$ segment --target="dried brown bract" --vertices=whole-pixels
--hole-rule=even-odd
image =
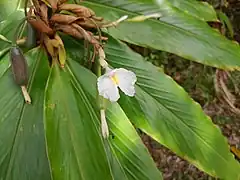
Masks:
[[[40,16],[43,21],[48,25],[49,24],[48,17],[48,8],[46,4],[41,4],[40,9]]]
[[[89,18],[95,16],[95,12],[88,8],[80,5],[74,4],[63,4],[59,6],[59,10],[63,10],[70,11],[78,15],[78,17],[85,17]]]
[[[56,22],[54,23],[65,24],[72,24],[74,22],[80,20],[78,21],[82,21],[85,19],[81,17],[70,16],[72,15],[59,14],[55,14],[51,17],[51,21]]]
[[[38,33],[39,42],[43,44],[51,57],[58,60],[63,68],[66,60],[66,54],[63,42],[60,37],[57,33],[59,31],[78,39],[83,40],[85,45],[88,44],[87,47],[90,48],[90,44],[93,48],[93,56],[88,60],[94,61],[96,55],[102,47],[101,42],[103,40],[107,40],[107,38],[101,36],[100,27],[107,27],[116,26],[121,20],[117,20],[116,22],[104,23],[102,17],[97,17],[94,11],[84,6],[76,4],[67,4],[65,0],[32,0],[33,5],[27,13],[27,20]],[[95,33],[98,32],[98,34]]]
[[[58,3],[58,0],[46,0],[51,6],[54,11],[56,11]]]
[[[64,33],[72,36],[79,39],[83,39],[83,35],[76,29],[72,26],[70,25],[62,25],[58,24],[60,25],[56,25],[56,30],[64,32]]]
[[[52,29],[42,20],[38,18],[34,19],[36,18],[29,18],[28,21],[34,28],[42,33],[45,33],[49,35],[53,35],[54,32],[53,29]]]

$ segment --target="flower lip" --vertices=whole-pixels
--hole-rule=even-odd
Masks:
[[[115,84],[118,86],[119,84],[119,80],[115,72],[116,71],[112,72],[111,71],[110,77],[114,83]]]

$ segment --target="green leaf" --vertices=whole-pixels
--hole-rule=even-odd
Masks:
[[[217,11],[218,16],[220,20],[223,24],[223,26],[224,26],[227,31],[228,29],[231,38],[235,37],[234,36],[234,32],[233,27],[230,20],[226,14],[219,10],[220,11]]]
[[[49,180],[50,178],[49,168],[47,159],[43,128],[43,98],[46,81],[48,74],[48,69],[47,56],[40,48],[36,48],[26,54],[26,56],[30,69],[30,74],[31,76],[29,84],[29,93],[33,100],[32,105],[25,104],[22,96],[21,89],[13,81],[11,70],[9,67],[9,55],[6,55],[0,63],[0,84],[2,88],[0,88],[0,143],[1,148],[0,151],[0,179],[9,180],[20,180],[18,179],[30,180],[34,179],[39,180]]]
[[[206,2],[201,2],[194,0],[166,0],[164,1],[164,5],[167,9],[167,7],[172,8],[176,8],[185,13],[200,19],[204,21],[216,21],[217,17],[216,13],[214,9],[211,5]],[[112,3],[113,7],[119,7],[119,9],[127,9],[127,10],[132,12],[137,13],[137,12],[139,8],[140,14],[148,14],[156,12],[159,10],[158,5],[161,5],[161,1],[158,2],[153,0],[145,1],[143,0],[139,1],[135,1],[137,0],[131,1],[116,0],[114,1],[110,1],[111,5]],[[102,0],[101,4],[108,4],[109,2],[103,1]],[[90,2],[97,2],[99,1],[93,0],[87,0]],[[71,0],[69,1],[72,3],[75,1]]]
[[[110,147],[107,142],[104,143],[113,175],[115,180],[132,179],[137,180],[154,179],[162,179],[161,175],[154,163],[152,159],[137,134],[136,131],[129,121],[126,116],[117,103],[113,104],[109,104],[106,114],[111,133],[115,137],[109,139],[110,143]],[[67,62],[71,71],[77,82],[75,83],[82,87],[88,99],[92,106],[95,110],[96,116],[99,116],[98,110],[99,112],[98,106],[96,103],[96,97],[97,93],[96,88],[96,76],[86,69],[79,65],[79,61],[84,60],[83,56],[84,54],[81,50],[83,46],[82,42],[76,41],[72,38],[64,36],[64,44],[66,49],[67,55]],[[100,116],[98,119],[92,118],[99,127],[99,122]],[[77,49],[81,51],[73,51]]]
[[[193,61],[216,67],[230,70],[239,69],[240,63],[240,49],[238,45],[228,40],[215,30],[211,29],[205,22],[169,5],[168,1],[159,1],[162,4],[157,4],[158,1],[154,1],[137,0],[131,1],[127,0],[109,1],[103,1],[90,0],[83,4],[91,8],[96,12],[98,16],[103,16],[106,20],[113,21],[124,15],[129,15],[129,17],[135,16],[140,14],[158,12],[164,15],[160,20],[149,19],[143,22],[124,22],[115,28],[109,28],[108,32],[114,37],[130,43],[142,46],[161,50],[173,53]]]
[[[141,140],[136,131],[128,119],[125,114],[117,103],[114,103],[109,105],[106,112],[107,118],[109,125],[113,138],[110,138],[110,147],[112,154],[109,154],[108,156],[112,165],[112,170],[114,173],[114,179],[118,179],[121,180],[125,179],[142,180],[148,180],[162,179],[161,175],[143,144]],[[96,93],[97,95],[96,86],[96,76],[81,66],[76,62],[72,60],[68,59],[68,63],[70,63],[70,67],[77,80],[81,85],[92,103],[92,105],[97,111],[96,102]],[[123,173],[121,169],[125,170]],[[110,150],[106,152],[110,153]],[[69,52],[69,48],[67,51]],[[113,166],[115,162],[115,166]]]
[[[17,11],[13,13],[6,18],[5,21],[1,22],[0,27],[0,34],[4,36],[9,40],[12,41],[15,35],[16,29],[18,25],[24,16],[23,12],[21,11]],[[8,43],[0,40],[0,51],[10,46],[11,44]]]
[[[51,165],[53,179],[60,180],[64,180],[97,179],[101,179],[108,180],[113,179],[110,170],[102,141],[100,137],[98,128],[93,119],[97,118],[91,106],[82,89],[71,74],[71,71],[67,69],[60,69],[57,65],[53,65],[48,81],[48,84],[46,89],[45,104],[45,126],[49,160]]]
[[[214,9],[211,5],[206,2],[201,2],[194,0],[168,0],[171,4],[173,6],[186,13],[196,17],[205,21],[217,21],[217,17],[216,13]]]
[[[1,9],[0,14],[0,22],[6,19],[7,16],[16,11],[18,7],[20,4],[20,0],[0,0],[0,5]]]
[[[135,99],[121,95],[120,104],[131,121],[139,128],[140,128],[159,142],[170,149],[178,155],[189,161],[200,169],[213,176],[216,176],[223,179],[227,179],[231,180],[240,178],[240,166],[233,156],[230,152],[226,140],[219,129],[214,125],[209,117],[205,115],[200,106],[189,97],[187,93],[168,76],[163,73],[158,71],[156,67],[149,63],[144,61],[140,55],[135,53],[127,46],[119,41],[110,38],[104,49],[106,53],[108,61],[112,66],[117,68],[122,67],[134,71],[138,77]]]

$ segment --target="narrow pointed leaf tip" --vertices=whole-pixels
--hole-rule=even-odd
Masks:
[[[108,99],[112,102],[116,102],[120,97],[118,87],[127,95],[132,97],[133,96],[135,95],[135,88],[134,86],[137,80],[136,74],[131,71],[127,70],[123,68],[118,68],[116,69],[110,69],[103,75],[99,77],[97,83],[99,95],[103,96],[104,98]]]

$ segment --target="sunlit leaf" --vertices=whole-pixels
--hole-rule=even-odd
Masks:
[[[97,127],[94,121],[97,117],[83,91],[67,69],[60,69],[57,64],[52,67],[51,72],[46,89],[45,104],[45,124],[48,152],[52,173],[53,179],[59,180],[88,179],[100,179],[109,180],[113,179],[110,170],[102,141]]]
[[[0,25],[0,34],[7,38],[7,39],[11,41],[14,40],[16,32],[18,32],[17,29],[18,24],[20,23],[23,17],[23,12],[19,11],[17,11],[13,13],[6,18],[5,21],[1,22]],[[8,43],[3,41],[0,41],[0,51],[11,45],[11,44]]]
[[[240,165],[233,157],[230,151],[226,140],[221,133],[220,129],[215,126],[209,117],[205,115],[199,104],[193,101],[183,89],[168,76],[163,73],[158,71],[156,67],[149,63],[144,61],[142,57],[131,50],[124,44],[110,38],[108,43],[105,47],[107,58],[109,62],[112,66],[117,68],[122,67],[134,71],[136,74],[138,79],[137,83],[136,96],[137,97],[133,98],[122,96],[120,100],[120,104],[131,121],[139,128],[140,128],[151,136],[156,140],[167,147],[180,156],[186,159],[199,168],[213,176],[216,176],[225,179],[238,179],[240,176]]]
[[[193,0],[168,0],[172,6],[173,6],[186,13],[194,16],[205,21],[215,21],[217,20],[217,16],[215,11],[213,7],[209,4],[206,2],[199,1]]]
[[[152,0],[148,1],[142,0],[135,0],[131,1],[127,0],[117,0],[105,1],[92,0],[83,3],[94,10],[98,16],[102,16],[107,20],[114,21],[122,16],[127,15],[130,17],[146,13],[152,13],[157,12],[162,14],[162,17],[158,20],[150,19],[143,22],[123,22],[115,28],[109,28],[108,31],[113,37],[141,46],[148,47],[173,53],[193,61],[220,68],[232,70],[235,69],[240,69],[240,47],[235,43],[228,40],[215,30],[211,29],[207,23],[174,7],[167,1],[156,1]]]
[[[114,178],[119,179],[149,180],[158,179],[162,178],[160,173],[156,167],[147,150],[144,146],[136,132],[136,131],[122,110],[117,103],[109,105],[106,113],[111,132],[113,137],[109,139],[112,153],[107,156],[111,159],[110,160],[114,174]],[[76,78],[83,88],[88,95],[89,99],[92,99],[92,104],[97,110],[96,103],[96,93],[97,95],[96,86],[96,77],[92,73],[81,66],[76,62],[71,60],[70,62],[70,67]],[[120,170],[123,169],[124,173]]]
[[[25,104],[22,95],[20,87],[14,83],[11,71],[9,67],[9,58],[8,54],[0,63],[0,84],[2,88],[0,88],[0,133],[0,179],[13,180],[25,179],[28,180],[34,179],[39,180],[49,180],[50,178],[49,168],[46,153],[43,126],[43,99],[46,81],[48,74],[48,66],[46,54],[40,48],[36,48],[26,54],[26,56],[30,69],[30,73],[29,92],[33,100],[32,105]]]
[[[20,0],[0,0],[0,5],[1,9],[0,14],[0,22],[4,20],[5,20],[6,17],[12,13],[16,11],[21,2]]]

